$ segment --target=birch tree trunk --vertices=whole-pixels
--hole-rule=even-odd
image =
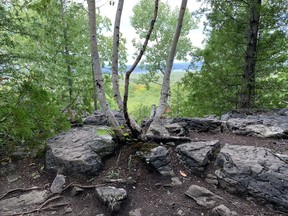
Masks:
[[[137,137],[138,138],[139,137],[141,133],[141,129],[137,123],[131,118],[129,117],[127,105],[128,105],[129,87],[130,76],[140,61],[143,55],[144,54],[154,27],[157,18],[158,12],[158,10],[159,0],[155,0],[154,13],[154,15],[150,23],[150,28],[147,34],[141,50],[140,51],[138,55],[130,69],[126,72],[125,79],[124,95],[123,104],[123,111],[127,126],[128,126],[132,133],[132,136],[136,138]]]
[[[181,7],[179,13],[177,26],[176,31],[174,35],[167,62],[164,74],[163,81],[160,98],[159,105],[156,111],[153,121],[158,121],[165,111],[167,106],[167,101],[170,93],[170,77],[173,64],[176,52],[177,45],[180,35],[184,16],[187,5],[187,0],[182,0]]]
[[[239,99],[237,108],[251,108],[254,106],[255,96],[255,74],[256,62],[257,52],[258,34],[260,18],[260,14],[261,0],[251,0],[251,4],[249,24],[247,43],[246,53],[245,60],[245,65],[242,76],[243,78],[244,86],[239,96]]]
[[[114,26],[113,41],[112,63],[112,80],[114,96],[115,100],[117,103],[121,113],[122,111],[123,113],[123,102],[121,98],[119,86],[118,67],[119,46],[120,36],[120,25],[122,12],[123,8],[124,0],[119,0],[118,3],[117,9]]]
[[[120,127],[120,126],[112,112],[106,99],[104,87],[104,82],[103,77],[101,72],[101,68],[98,49],[97,41],[96,26],[96,19],[95,0],[87,0],[88,6],[89,19],[90,41],[91,51],[91,55],[93,62],[93,71],[95,78],[95,85],[97,89],[98,99],[102,109],[106,116],[110,125],[111,126],[112,126],[116,136],[116,138],[121,140],[124,138],[123,133]]]

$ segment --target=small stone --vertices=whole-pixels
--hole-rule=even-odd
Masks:
[[[167,142],[166,145],[173,146],[175,146],[175,142]]]
[[[219,181],[218,183],[217,177],[211,174],[207,174],[207,177],[205,179],[206,182],[210,184],[217,185],[218,185]]]
[[[69,213],[73,212],[72,208],[71,207],[67,207],[69,208],[66,208],[65,213]]]
[[[183,210],[179,209],[177,212],[177,215],[182,216],[186,215],[185,214]]]
[[[71,191],[71,195],[74,196],[84,191],[82,188],[75,186],[74,186]]]
[[[221,197],[213,193],[207,189],[206,188],[195,185],[191,185],[187,191],[184,194],[195,200],[198,205],[203,206],[208,208],[212,207],[216,204],[216,200],[221,199],[222,199]]]
[[[103,214],[98,214],[95,216],[106,216]]]
[[[37,171],[33,173],[31,174],[33,175],[31,175],[33,179],[36,179],[40,177],[40,175]]]
[[[214,208],[211,213],[212,213],[213,216],[235,216],[239,215],[236,213],[238,212],[232,211],[224,205],[222,205],[224,204],[220,205]]]
[[[50,189],[52,193],[61,193],[66,180],[65,181],[65,176],[61,174],[57,174],[57,175],[53,181],[52,185],[51,185]]]
[[[141,216],[142,214],[141,213],[142,209],[140,208],[133,210],[129,212],[129,216]]]
[[[9,183],[15,182],[16,181],[20,178],[20,176],[16,174],[11,174],[13,175],[8,175],[6,178]]]
[[[171,180],[172,181],[171,185],[175,186],[182,185],[182,183],[179,178],[180,177],[172,177]]]

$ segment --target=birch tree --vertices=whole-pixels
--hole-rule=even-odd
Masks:
[[[159,120],[160,118],[164,113],[166,109],[167,105],[167,101],[169,96],[170,88],[170,77],[174,60],[176,52],[176,50],[180,35],[184,16],[187,4],[187,0],[182,0],[181,6],[180,8],[177,26],[176,31],[174,35],[172,43],[167,61],[163,79],[163,83],[162,86],[160,99],[158,108],[157,108],[154,119]]]
[[[97,39],[96,26],[96,13],[95,6],[96,8],[95,0],[87,0],[88,5],[89,21],[90,39],[91,55],[93,63],[93,71],[95,79],[95,85],[97,89],[97,92],[100,105],[109,123],[113,128],[116,134],[116,138],[120,139],[120,140],[124,138],[124,136],[119,124],[112,112],[107,102],[105,93],[103,76],[102,76],[100,60],[98,49]]]

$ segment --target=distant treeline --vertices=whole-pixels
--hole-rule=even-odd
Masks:
[[[187,63],[183,62],[184,63],[174,63],[173,66],[173,71],[184,71],[189,69],[194,70],[195,70],[195,67],[200,69],[202,65],[201,61],[193,64],[196,66],[191,67],[191,63]],[[136,73],[146,73],[147,71],[145,67],[137,66],[134,71]],[[107,66],[106,65],[103,69],[102,67],[102,72],[106,73],[110,73],[111,71],[111,67]],[[127,65],[126,67],[126,71],[128,71],[130,69],[131,65]]]

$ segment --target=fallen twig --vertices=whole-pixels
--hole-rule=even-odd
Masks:
[[[30,191],[33,190],[39,190],[44,188],[38,187],[34,186],[36,187],[26,188],[16,188],[11,190],[7,192],[3,195],[0,197],[0,201],[1,200],[7,196],[8,195],[12,193],[17,191],[24,192]]]
[[[52,197],[46,200],[39,208],[40,211],[46,204],[47,204],[57,199],[62,198],[62,196],[58,195],[59,196]]]

